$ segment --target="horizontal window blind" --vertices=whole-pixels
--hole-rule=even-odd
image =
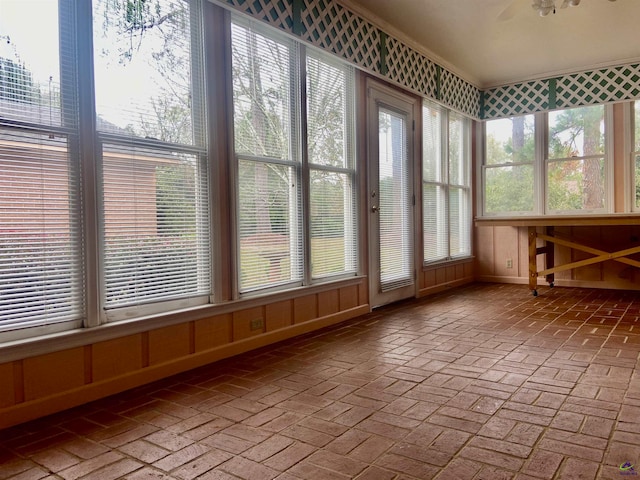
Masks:
[[[380,263],[381,272],[380,276],[381,290],[384,292],[412,284],[414,280],[413,249],[413,233],[410,218],[412,213],[406,210],[411,203],[410,173],[406,163],[408,157],[406,131],[406,117],[380,106],[379,111],[379,205]]]
[[[338,63],[314,52],[306,56],[307,110],[307,140],[311,182],[310,191],[311,272],[313,279],[355,272],[357,266],[355,177],[354,142],[354,76],[353,67]]]
[[[208,176],[204,110],[202,17],[199,3],[176,0],[119,3],[106,0],[96,0],[93,5],[94,27],[94,56],[97,126],[101,148],[102,245],[103,253],[102,266],[104,278],[103,307],[107,312],[107,320],[125,319],[130,311],[137,315],[166,309],[166,301],[179,307],[207,303],[211,292],[210,218],[208,203]]]
[[[0,332],[39,326],[57,324],[80,325],[83,313],[82,253],[78,221],[80,213],[77,191],[78,172],[73,168],[70,159],[71,144],[66,136],[32,131],[20,131],[0,128]]]
[[[441,185],[426,183],[423,183],[423,216],[424,262],[430,262],[443,259],[448,256],[448,247],[449,241],[447,215],[447,193],[446,188]]]
[[[104,241],[105,308],[111,308],[184,298],[206,296],[210,291],[209,271],[210,267],[208,236],[206,189],[206,176],[199,171],[199,159],[197,155],[162,149],[134,148],[113,144],[104,144],[102,158]]]
[[[470,189],[454,187],[450,187],[449,192],[449,253],[452,258],[471,255],[471,232]]]
[[[446,184],[447,180],[447,172],[443,159],[445,134],[443,127],[444,114],[441,108],[434,104],[423,102],[422,114],[423,124],[423,166],[422,170],[423,180],[423,253],[425,262],[431,262],[447,258],[449,241],[448,228],[448,204]]]
[[[49,333],[81,326],[84,316],[83,251],[81,224],[80,192],[80,171],[78,167],[76,54],[74,44],[74,22],[72,3],[66,0],[45,2],[34,9],[31,2],[3,0],[0,22],[0,331],[5,340],[17,339],[38,333]],[[38,33],[37,48],[33,48],[33,35],[36,28]]]
[[[356,248],[354,194],[353,179],[350,174],[338,173],[312,169],[310,194],[311,200],[311,252],[312,274],[313,278],[320,278],[350,272],[355,272],[357,253]]]
[[[469,141],[470,137],[470,123],[468,119],[430,102],[423,101],[423,234],[425,262],[436,262],[471,255],[471,218],[470,153]]]
[[[243,293],[303,281],[303,242],[302,231],[300,139],[297,113],[300,107],[297,50],[295,43],[286,37],[265,31],[257,24],[234,17],[232,24],[232,75],[233,83],[235,150],[238,157],[238,212],[239,292]]]

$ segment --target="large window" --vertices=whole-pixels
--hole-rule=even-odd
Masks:
[[[159,0],[151,5],[141,1],[125,10],[119,3],[106,0],[93,0],[95,95],[100,156],[99,164],[102,204],[102,232],[104,282],[103,303],[108,319],[128,316],[127,307],[138,308],[158,302],[177,301],[181,306],[208,302],[210,289],[209,228],[203,86],[201,13],[196,2],[190,3],[180,0]]]
[[[485,156],[482,168],[482,214],[509,216],[527,214],[575,214],[604,213],[610,211],[611,206],[608,198],[610,194],[607,149],[607,106],[598,105],[495,120],[485,121]]]
[[[84,315],[83,266],[79,192],[80,185],[77,125],[77,94],[75,70],[75,52],[69,42],[72,35],[69,26],[72,15],[70,2],[64,0],[45,2],[34,8],[30,2],[6,0],[2,2],[2,14],[0,18],[0,336],[8,340],[19,337],[27,327],[35,334],[79,326]],[[58,17],[65,22],[66,29],[62,29]]]
[[[234,19],[232,26],[232,46],[235,146],[237,158],[238,194],[239,292],[244,293],[261,289],[309,282],[315,279],[355,272],[355,198],[353,188],[355,173],[353,157],[353,69],[313,52],[307,53],[292,40],[240,19]]]
[[[424,262],[431,262],[461,258],[471,254],[471,199],[470,176],[470,123],[468,119],[430,102],[423,101],[423,161],[422,188],[423,194]]]
[[[604,106],[592,106],[552,112],[548,114],[547,176],[546,191],[547,213],[598,212],[605,210],[605,131]]]
[[[147,317],[234,298],[237,294],[298,286],[354,276],[357,268],[354,68],[325,53],[311,49],[258,23],[225,13],[224,9],[202,0],[161,0],[132,2],[53,0],[34,5],[22,0],[1,0],[0,31],[0,336],[8,341],[110,322]],[[237,182],[235,199],[224,199],[217,189],[225,180],[214,173],[229,171]],[[237,289],[213,282],[214,266],[224,279],[237,277]],[[222,150],[233,133],[235,160],[229,163]],[[229,54],[232,68],[230,85],[219,70]],[[229,103],[217,101],[233,93],[233,124],[227,124]],[[237,220],[232,226],[212,219],[224,219],[230,209]],[[236,250],[237,266],[222,257]],[[223,25],[232,18],[230,39]]]
[[[512,214],[533,213],[535,206],[534,172],[535,150],[534,115],[516,117],[496,120],[486,122],[486,160],[482,170],[483,189],[485,193],[484,198],[484,214]]]
[[[632,119],[631,123],[632,129],[632,150],[633,180],[633,211],[640,211],[640,101],[634,101],[632,109]]]

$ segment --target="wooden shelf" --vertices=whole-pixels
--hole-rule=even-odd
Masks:
[[[571,216],[526,216],[507,218],[495,218],[487,217],[475,219],[475,226],[505,226],[522,227],[539,226],[543,227],[552,226],[590,226],[623,225],[640,225],[640,214],[613,214],[609,215],[593,215]]]
[[[640,253],[640,245],[612,252],[609,252],[591,247],[575,239],[555,236],[554,227],[636,225],[640,225],[640,214],[616,214],[613,215],[555,216],[539,216],[507,218],[475,218],[475,227],[488,226],[528,227],[529,287],[534,296],[538,296],[537,285],[538,277],[544,277],[550,286],[554,285],[555,273],[611,260],[640,268],[640,262],[631,256]],[[560,265],[555,265],[554,244],[558,244],[593,255],[593,257],[577,261],[567,262]],[[545,255],[545,268],[539,271],[537,267],[537,255]],[[538,246],[538,239],[542,240],[543,246]]]

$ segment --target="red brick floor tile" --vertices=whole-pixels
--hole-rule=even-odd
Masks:
[[[338,472],[352,477],[356,476],[367,467],[366,463],[325,450],[318,450],[306,459],[307,462],[323,467],[329,470],[334,470]]]
[[[74,480],[84,476],[90,474],[107,465],[111,465],[125,458],[123,455],[115,452],[108,452],[106,453],[80,463],[58,472],[59,476],[66,480]]]
[[[198,457],[191,461],[184,464],[177,469],[172,471],[170,475],[183,480],[190,480],[198,478],[205,473],[234,457],[229,453],[213,449],[214,450],[209,450],[203,455]]]
[[[581,460],[574,458],[568,458],[564,463],[560,472],[561,478],[564,480],[592,480],[597,478],[599,467],[598,463]],[[618,476],[617,478],[621,477],[618,470],[618,472],[616,472]]]
[[[335,471],[306,462],[301,462],[290,469],[289,473],[301,479],[326,480],[344,480],[352,478],[348,475],[345,475]]]
[[[394,480],[398,475],[394,472],[386,470],[374,466],[370,466],[366,470],[356,477],[357,480]]]
[[[383,468],[412,476],[421,479],[428,480],[435,477],[439,473],[439,468],[420,461],[411,459],[403,456],[386,453],[376,461],[376,465]]]
[[[145,467],[141,469],[129,474],[124,476],[122,480],[171,480],[175,477],[172,477],[167,474],[149,467]]]
[[[80,463],[81,459],[62,450],[56,449],[49,449],[32,456],[31,459],[49,471],[54,473]]]
[[[635,293],[568,288],[547,289],[534,299],[522,285],[475,284],[427,298],[386,306],[358,319],[263,348],[4,431],[0,431],[0,480],[25,478],[90,479],[269,479],[292,480],[325,479],[462,480],[619,479],[621,462],[640,463],[640,332],[640,304]]]
[[[547,479],[553,479],[559,468],[564,456],[558,453],[546,451],[547,450],[537,450],[531,457],[525,466],[523,472],[532,476]]]
[[[206,453],[209,449],[207,446],[199,444],[193,444],[185,447],[153,463],[153,466],[163,471],[168,472],[177,468]]]
[[[301,442],[295,442],[286,448],[261,463],[273,469],[280,471],[288,470],[303,460],[317,450],[315,447]]]

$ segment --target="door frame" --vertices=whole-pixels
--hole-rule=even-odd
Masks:
[[[422,201],[421,197],[421,134],[421,119],[420,115],[422,102],[421,98],[410,94],[368,76],[365,83],[366,99],[365,117],[366,131],[366,198],[365,205],[367,214],[366,219],[368,241],[369,303],[374,308],[404,299],[417,297],[420,287],[419,283],[420,261],[421,257],[419,253],[422,243],[421,226]],[[380,153],[373,146],[377,145],[378,125],[378,104],[386,106],[391,110],[407,113],[407,157],[409,177],[409,185],[413,190],[412,220],[413,242],[413,283],[409,286],[385,292],[379,292],[379,275],[374,266],[379,262],[375,259],[379,254],[379,231],[374,222],[372,208],[378,199],[372,199],[371,192],[378,189],[378,185],[372,185],[378,178],[378,158],[372,158]]]

